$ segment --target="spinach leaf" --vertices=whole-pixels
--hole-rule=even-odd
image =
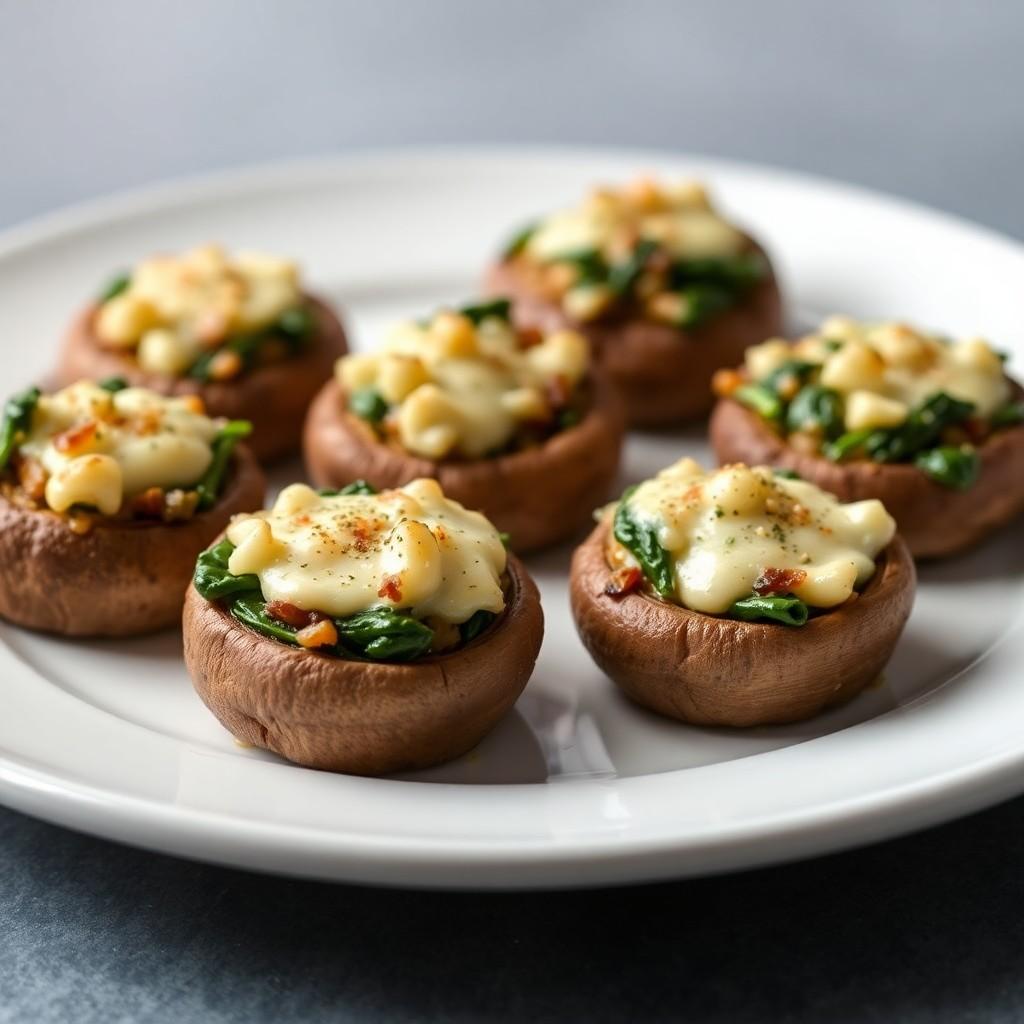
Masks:
[[[669,552],[660,545],[655,529],[640,522],[636,519],[629,504],[629,499],[636,488],[628,488],[619,501],[613,522],[613,534],[616,540],[633,554],[648,580],[660,596],[667,598],[674,594],[674,574]]]
[[[781,398],[772,390],[760,384],[746,384],[737,388],[731,397],[752,410],[764,419],[769,420],[780,420],[784,411],[784,404]]]
[[[457,311],[471,320],[476,327],[485,319],[491,317],[497,318],[507,322],[510,320],[511,300],[504,298],[499,298],[490,301],[462,306]]]
[[[495,613],[481,609],[476,612],[467,620],[458,626],[462,644],[467,644],[479,636],[492,624],[496,617]]]
[[[727,287],[713,283],[685,285],[680,291],[684,302],[684,310],[679,326],[686,327],[697,327],[734,304],[734,296]]]
[[[993,429],[1016,425],[1024,422],[1024,401],[1011,401],[996,410],[992,416],[990,422]]]
[[[131,282],[131,278],[130,274],[122,273],[111,279],[104,287],[99,294],[97,298],[100,304],[104,303],[126,291]]]
[[[804,386],[791,401],[786,411],[786,427],[788,432],[817,427],[826,438],[833,439],[838,438],[843,432],[842,402],[838,393],[831,389],[816,385],[810,384]]]
[[[892,462],[905,461],[924,449],[932,447],[946,427],[957,424],[968,418],[974,409],[973,403],[958,400],[943,392],[937,392],[911,411],[905,422],[896,427],[875,431],[866,439],[865,446],[870,457],[876,462]]]
[[[359,655],[373,660],[406,661],[412,660],[428,652],[433,641],[433,632],[429,627],[416,619],[387,607],[377,607],[361,612],[347,618],[334,620],[342,645]]]
[[[0,471],[6,467],[18,444],[18,435],[30,432],[32,416],[41,394],[39,388],[33,387],[9,398],[3,406],[3,421],[0,427]]]
[[[353,391],[349,396],[348,404],[349,408],[355,415],[372,424],[377,424],[381,422],[389,409],[388,403],[376,389],[369,387]]]
[[[577,271],[576,286],[587,284],[605,283],[609,274],[609,268],[602,254],[595,248],[589,247],[563,252],[553,257],[547,262],[558,263],[567,263],[573,265]]]
[[[773,475],[779,478],[793,480],[803,480],[802,476],[794,470],[782,467],[773,469]]]
[[[727,286],[733,293],[745,290],[763,278],[767,272],[767,263],[759,253],[747,253],[729,258],[701,258],[675,261],[672,266],[670,280],[677,287],[693,282],[712,283]]]
[[[872,428],[867,428],[844,433],[834,441],[824,446],[823,452],[830,461],[838,462],[864,446],[868,438],[876,432]]]
[[[258,577],[252,574],[237,576],[231,574],[228,568],[229,557],[236,547],[226,538],[214,546],[200,553],[193,578],[193,584],[201,596],[208,600],[216,600],[229,595],[251,592],[259,593],[260,585]]]
[[[289,341],[298,343],[306,340],[313,334],[315,327],[315,318],[312,310],[308,306],[302,305],[284,311],[278,318],[270,333],[283,335]]]
[[[914,461],[916,466],[926,474],[929,478],[946,487],[957,490],[968,490],[976,480],[980,472],[980,458],[975,450],[969,446],[940,446],[917,455]]]
[[[510,259],[518,255],[524,250],[539,226],[536,222],[525,226],[512,236],[501,251],[501,255],[503,259]]]
[[[614,265],[609,270],[607,283],[612,292],[620,296],[629,292],[642,272],[650,257],[658,248],[658,244],[650,240],[639,240],[635,246],[631,255],[622,262]]]
[[[790,626],[802,626],[807,622],[809,615],[808,606],[800,599],[790,596],[750,594],[750,596],[734,602],[727,613],[730,617],[748,621],[767,621]]]
[[[350,483],[339,489],[321,489],[317,492],[320,496],[325,497],[356,495],[373,495],[378,493],[377,489],[361,478]]]
[[[297,631],[292,627],[268,615],[266,611],[266,603],[258,592],[253,595],[238,596],[233,599],[228,608],[231,615],[239,621],[265,636],[294,646],[298,645],[295,636]]]
[[[128,388],[129,384],[124,378],[118,377],[109,377],[98,382],[98,386],[102,389],[107,391],[113,394]]]
[[[782,391],[785,387],[788,394],[792,394],[796,386],[803,385],[817,368],[816,364],[796,359],[791,359],[784,362],[764,378],[758,382],[781,396]]]
[[[251,422],[240,420],[230,421],[221,428],[212,445],[213,455],[212,461],[196,487],[199,497],[199,509],[206,509],[215,504],[220,492],[231,454],[239,440],[249,435],[252,430]]]

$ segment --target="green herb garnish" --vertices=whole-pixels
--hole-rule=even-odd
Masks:
[[[373,424],[378,424],[383,420],[389,409],[389,405],[380,393],[375,388],[369,387],[356,390],[350,394],[348,402],[349,409],[357,416],[366,421]]]
[[[752,595],[734,602],[727,613],[731,617],[750,622],[757,621],[766,621],[791,626],[802,626],[808,621],[809,613],[808,606],[801,600],[791,596],[750,594]]]
[[[613,523],[613,535],[636,559],[648,580],[660,596],[667,598],[674,594],[674,576],[669,552],[660,545],[655,528],[637,520],[628,501],[637,488],[631,487],[624,492],[616,510]]]
[[[41,394],[39,388],[33,387],[8,399],[3,406],[3,421],[0,427],[0,471],[5,469],[18,444],[19,436],[28,433],[31,428],[32,415]]]
[[[251,423],[242,419],[227,422],[220,430],[212,443],[213,457],[209,466],[196,487],[199,497],[199,509],[207,509],[215,504],[221,489],[231,455],[239,440],[248,436],[252,431]]]
[[[101,305],[126,291],[131,284],[131,275],[126,273],[118,275],[111,279],[101,291],[98,296],[98,301]]]
[[[931,479],[946,487],[957,490],[968,490],[978,478],[981,467],[980,457],[972,447],[966,445],[961,447],[951,446],[941,446],[918,454],[913,463]]]

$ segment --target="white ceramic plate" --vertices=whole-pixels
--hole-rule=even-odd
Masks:
[[[967,557],[923,569],[915,612],[883,680],[851,703],[802,725],[741,731],[688,728],[631,706],[594,667],[576,639],[565,598],[568,548],[530,561],[542,587],[548,629],[536,673],[515,710],[479,748],[455,764],[402,778],[362,779],[305,770],[235,744],[195,697],[181,661],[180,638],[171,634],[119,642],[71,643],[0,625],[0,798],[9,805],[65,825],[154,849],[247,867],[323,878],[426,886],[501,887],[612,883],[720,871],[837,849],[940,821],[1024,790],[1024,633],[1021,610],[1024,546],[1011,530]],[[766,242],[778,262],[796,320],[831,312],[904,317],[954,333],[983,333],[1020,358],[1024,351],[1018,285],[1024,278],[1024,249],[987,231],[899,201],[788,173],[663,154],[565,151],[445,150],[390,153],[227,174],[76,208],[8,233],[0,241],[0,360],[5,394],[46,370],[66,318],[112,272],[153,251],[212,239],[299,256],[314,286],[344,306],[358,344],[369,345],[384,322],[471,295],[482,266],[511,228],[601,180],[621,180],[640,170],[706,177],[728,211]],[[685,453],[709,459],[700,430],[630,440],[622,479],[636,480]]]

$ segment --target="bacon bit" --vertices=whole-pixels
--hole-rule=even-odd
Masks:
[[[744,382],[742,374],[734,369],[720,369],[714,373],[711,384],[713,393],[719,397],[730,397]]]
[[[605,588],[604,593],[610,596],[617,597],[626,595],[635,591],[640,587],[643,577],[642,571],[638,568],[633,566],[625,566],[612,572],[610,581]]]
[[[765,568],[754,584],[753,589],[756,594],[763,595],[789,593],[806,579],[807,575],[805,570]]]
[[[23,456],[18,459],[17,466],[17,473],[19,485],[26,496],[35,501],[40,501],[44,498],[47,475],[45,469],[39,461],[33,458]]]
[[[518,338],[520,348],[525,349],[534,347],[542,342],[543,336],[542,332],[537,327],[527,327],[519,329]]]
[[[310,515],[303,513],[293,516],[293,524],[300,526],[305,526],[310,524],[311,520]]]
[[[397,604],[402,599],[401,584],[401,577],[398,575],[389,574],[384,576],[377,594],[380,597],[386,598]]]
[[[971,417],[965,421],[962,425],[964,431],[971,442],[977,444],[984,440],[990,432],[988,422],[976,417]]]
[[[92,441],[95,436],[98,426],[97,421],[89,421],[78,426],[70,428],[54,437],[53,442],[55,448],[60,452],[67,455],[76,455],[81,453]]]
[[[439,545],[442,545],[446,543],[448,539],[448,535],[443,526],[437,525],[433,531],[435,538]]]
[[[86,535],[92,531],[94,524],[94,520],[92,516],[78,511],[68,514],[67,522],[69,529],[75,534],[81,536]]]
[[[296,640],[300,646],[308,649],[326,646],[335,646],[338,642],[338,634],[334,623],[329,619],[323,618],[299,630],[296,634]]]
[[[130,430],[140,436],[147,436],[159,432],[161,424],[161,415],[159,411],[155,410],[145,410],[136,415],[131,421]]]
[[[222,351],[212,358],[209,368],[209,375],[213,380],[220,381],[230,380],[238,376],[243,368],[243,363],[239,353],[232,351]]]
[[[275,600],[266,603],[266,611],[268,615],[297,629],[304,629],[319,620],[320,616],[316,613],[308,612],[288,602]]]
[[[572,394],[572,388],[567,378],[563,375],[558,375],[546,382],[545,389],[545,397],[552,408],[559,409],[568,404]]]
[[[194,490],[173,489],[165,494],[163,517],[166,522],[177,522],[189,520],[195,513],[198,506],[199,494]]]
[[[207,310],[196,320],[194,328],[196,340],[203,346],[209,348],[216,347],[228,335],[228,319],[221,310]]]
[[[185,408],[189,411],[197,415],[205,415],[206,409],[203,399],[199,395],[193,394],[182,395],[180,400]]]
[[[132,499],[129,504],[129,509],[133,518],[152,519],[162,519],[164,514],[165,494],[161,487],[151,487]]]

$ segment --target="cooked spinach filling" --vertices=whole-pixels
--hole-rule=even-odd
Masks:
[[[910,411],[903,423],[893,427],[844,431],[844,403],[841,394],[816,382],[819,366],[792,359],[763,380],[738,386],[731,396],[774,426],[782,435],[805,431],[820,438],[822,455],[835,463],[858,457],[879,463],[911,463],[936,482],[951,489],[968,490],[980,474],[981,460],[972,442],[950,443],[950,429],[964,427],[973,417],[976,406],[939,390]],[[1024,423],[1024,402],[1013,401],[1000,408],[989,420],[986,429],[995,430]]]
[[[6,468],[20,441],[31,429],[32,415],[41,394],[39,388],[33,387],[9,398],[3,406],[3,421],[0,427],[0,472]]]
[[[327,647],[317,647],[317,651],[343,658],[398,662],[412,661],[429,653],[434,641],[434,632],[429,626],[401,610],[385,607],[375,607],[344,618],[330,618],[338,634],[338,644]],[[225,539],[199,555],[192,582],[200,595],[207,600],[220,602],[234,618],[251,629],[273,640],[298,647],[297,628],[269,613],[256,575],[248,574],[237,576],[230,573],[228,563],[235,546]],[[492,612],[480,610],[458,627],[461,643],[465,645],[482,635],[498,617]],[[326,496],[345,494],[375,494],[375,490],[361,479],[339,490],[323,490],[318,493]]]
[[[545,262],[570,265],[575,271],[574,288],[597,286],[607,288],[615,304],[635,299],[637,286],[643,276],[649,273],[658,278],[660,291],[678,297],[675,325],[681,328],[698,327],[737,304],[752,287],[767,276],[768,264],[759,253],[745,253],[730,257],[695,259],[660,260],[662,250],[658,242],[641,238],[626,257],[617,261],[610,261],[597,248],[586,248],[560,253]],[[516,252],[520,252],[528,240],[527,235]]]
[[[626,489],[618,504],[613,522],[613,535],[636,559],[647,582],[660,597],[670,601],[674,599],[674,576],[670,552],[661,546],[654,528],[639,521],[630,507],[629,500],[636,487]],[[791,595],[761,595],[754,593],[734,603],[725,616],[745,621],[764,621],[790,626],[802,626],[808,621],[810,610],[802,600]]]
[[[266,357],[270,347],[284,345],[284,358],[291,358],[302,352],[314,334],[316,325],[314,312],[310,306],[302,305],[286,310],[265,330],[233,336],[222,346],[214,348],[200,356],[186,372],[189,377],[206,382],[213,379],[214,359],[223,352],[234,352],[241,360],[243,373],[260,365]]]

